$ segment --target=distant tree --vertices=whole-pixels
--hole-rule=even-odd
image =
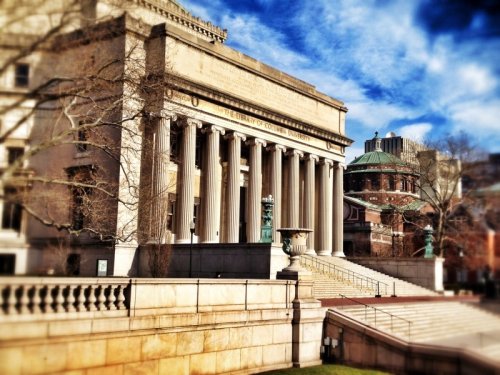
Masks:
[[[423,220],[416,218],[414,213],[412,219],[406,214],[405,219],[419,227],[430,222],[434,227],[434,245],[435,253],[442,258],[445,254],[446,242],[451,240],[454,230],[451,222],[457,209],[470,206],[473,198],[469,195],[464,195],[462,191],[462,178],[467,171],[472,161],[480,157],[480,150],[473,142],[472,138],[465,133],[461,132],[455,135],[447,135],[436,141],[429,141],[425,143],[426,150],[417,152],[418,163],[412,165],[419,177],[417,181],[417,187],[420,193],[420,200],[426,203],[430,209],[424,216],[432,220]]]

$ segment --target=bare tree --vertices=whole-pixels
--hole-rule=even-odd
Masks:
[[[469,202],[470,197],[463,194],[461,182],[470,162],[478,157],[478,149],[473,143],[470,136],[462,132],[455,135],[448,135],[437,141],[426,143],[426,151],[418,151],[418,164],[411,164],[418,176],[417,185],[420,195],[420,200],[426,203],[430,208],[429,212],[423,216],[431,217],[434,228],[434,241],[435,253],[441,257],[445,255],[446,242],[450,239],[452,228],[450,222],[456,209]],[[429,220],[422,220],[413,214],[410,218],[409,214],[403,216],[405,221],[419,227],[428,224]]]
[[[130,241],[138,238],[137,221],[143,212],[138,207],[140,202],[144,207],[164,207],[155,203],[160,198],[151,193],[151,186],[141,167],[144,157],[156,158],[154,141],[146,136],[165,115],[164,110],[165,90],[168,85],[168,64],[160,51],[154,51],[156,34],[139,38],[142,25],[126,15],[96,19],[95,1],[68,0],[56,3],[46,0],[37,0],[36,3],[3,2],[1,12],[1,39],[13,42],[0,55],[0,74],[8,75],[21,64],[29,65],[29,83],[1,102],[0,117],[16,118],[0,132],[0,144],[5,144],[15,134],[25,127],[29,129],[29,145],[6,166],[0,175],[0,199],[13,202],[43,226],[75,236],[87,236],[98,241]],[[34,30],[33,25],[39,26],[32,35],[25,35],[26,30]],[[168,235],[164,232],[157,243],[164,243]],[[130,25],[137,30],[135,34],[125,32]],[[144,149],[153,151],[148,155],[144,155]],[[152,60],[151,55],[158,54],[158,58]],[[113,1],[108,4],[112,10]]]

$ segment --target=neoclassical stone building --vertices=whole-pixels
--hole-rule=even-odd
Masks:
[[[274,200],[273,241],[279,245],[280,239],[276,229],[282,227],[306,227],[314,230],[308,241],[309,252],[323,256],[343,256],[343,219],[342,215],[344,150],[353,142],[345,134],[346,108],[342,102],[318,92],[315,87],[224,45],[227,32],[190,14],[175,1],[145,1],[124,3],[124,10],[113,8],[105,2],[90,2],[81,10],[85,17],[80,27],[60,36],[30,63],[30,88],[55,76],[74,76],[92,68],[104,77],[70,108],[62,99],[40,106],[35,113],[26,149],[41,144],[57,129],[68,129],[66,141],[32,155],[26,163],[36,176],[31,188],[39,218],[28,217],[25,235],[31,261],[15,268],[17,273],[43,272],[54,262],[45,245],[62,238],[69,247],[67,263],[73,263],[79,274],[94,275],[97,261],[107,261],[106,275],[129,275],[137,273],[138,252],[141,247],[169,242],[181,245],[193,242],[200,244],[256,244],[261,240],[261,199],[270,195]],[[60,184],[60,178],[68,180],[72,184]],[[108,188],[91,190],[88,186]]]

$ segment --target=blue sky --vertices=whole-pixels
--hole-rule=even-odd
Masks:
[[[364,140],[371,138],[377,129],[382,135],[390,131],[416,140],[442,136],[462,131],[468,132],[487,152],[500,152],[500,0],[494,0],[281,0],[180,0],[183,6],[193,14],[228,30],[227,45],[316,86],[318,90],[343,101],[349,109],[346,122],[347,136],[356,141],[346,152],[348,162],[363,153]]]

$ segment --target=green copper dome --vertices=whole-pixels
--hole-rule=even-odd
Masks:
[[[404,166],[405,164],[402,160],[391,154],[386,152],[382,151],[381,144],[381,139],[378,135],[378,132],[375,132],[375,136],[373,139],[375,142],[375,150],[371,152],[366,153],[352,161],[349,165],[352,166],[357,166],[370,165],[375,166],[380,165],[395,165]]]
[[[376,150],[371,152],[366,153],[359,157],[355,159],[349,164],[350,166],[373,165],[397,165],[404,166],[405,164],[402,160],[391,154],[381,151]]]

